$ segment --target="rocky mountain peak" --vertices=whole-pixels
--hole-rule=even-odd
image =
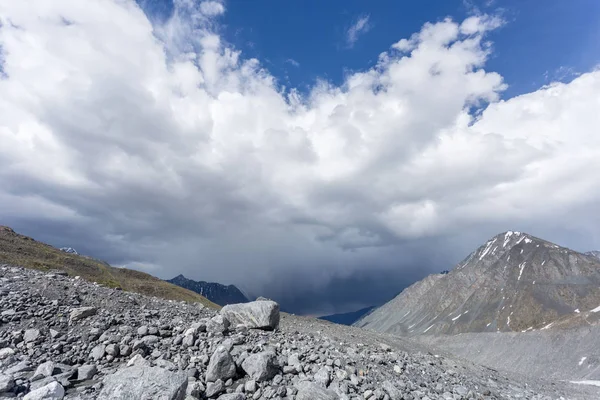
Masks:
[[[550,250],[561,252],[571,251],[555,244],[536,237],[527,233],[516,231],[506,231],[495,236],[482,245],[462,262],[457,265],[456,270],[460,270],[464,268],[476,266],[478,268],[494,265],[502,258],[507,264],[511,259],[515,260],[518,259],[523,261],[534,256],[537,253],[544,253]]]
[[[600,305],[600,260],[566,248],[522,232],[507,231],[493,237],[472,253],[447,274],[434,274],[412,285],[395,298],[357,322],[357,326],[368,327],[381,331],[412,336],[427,334],[451,334],[469,332],[510,332],[572,325],[582,323],[582,318],[588,318],[588,323],[596,317],[595,312],[589,313]],[[569,320],[564,325],[557,322]]]
[[[596,250],[594,251],[589,251],[585,253],[586,255],[598,258],[599,260],[600,258],[600,251]]]

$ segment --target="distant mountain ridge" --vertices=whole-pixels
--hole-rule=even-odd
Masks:
[[[335,323],[342,325],[351,325],[375,308],[375,306],[371,306],[359,310],[350,312],[329,315],[318,317],[320,319]]]
[[[192,280],[185,277],[185,276],[181,274],[167,281],[168,282],[200,294],[216,304],[223,306],[230,304],[250,302],[243,293],[234,285],[225,285],[218,283]]]
[[[595,257],[600,259],[600,251],[596,250],[592,251],[589,251],[585,253],[584,254]]]
[[[600,260],[590,254],[579,253],[524,233],[509,231],[492,238],[472,253],[447,274],[433,274],[407,288],[396,297],[356,322],[356,326],[408,336],[443,334],[455,334],[469,332],[516,332],[595,324],[600,318]]]

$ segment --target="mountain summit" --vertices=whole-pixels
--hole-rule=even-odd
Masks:
[[[181,274],[167,281],[178,286],[182,287],[197,293],[205,297],[211,301],[219,305],[224,306],[229,304],[244,303],[249,301],[237,287],[233,285],[225,285],[213,282],[197,281],[187,278]]]
[[[391,301],[357,321],[355,325],[380,331],[409,336],[439,334],[454,334],[466,332],[494,332],[527,331],[581,323],[583,319],[597,320],[600,303],[600,259],[571,250],[522,232],[508,231],[494,237],[481,246],[447,274],[431,275],[407,288]]]

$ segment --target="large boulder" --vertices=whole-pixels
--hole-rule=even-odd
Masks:
[[[185,398],[188,379],[184,372],[172,372],[159,367],[133,366],[118,371],[105,377],[103,383],[103,388],[97,399],[101,400],[124,399],[149,399],[172,400],[181,400]]]
[[[249,355],[242,363],[242,369],[253,379],[259,382],[268,380],[274,377],[279,371],[276,355],[272,352],[266,351],[260,353]]]
[[[65,395],[65,391],[63,387],[60,383],[54,381],[50,383],[37,389],[30,392],[24,396],[23,400],[58,400],[62,399]]]
[[[226,305],[221,310],[221,315],[228,320],[231,326],[244,325],[250,328],[269,330],[274,330],[279,326],[280,312],[278,303],[271,301],[253,301],[255,302]]]
[[[296,396],[296,400],[339,400],[340,396],[333,391],[326,389],[316,383],[307,381],[302,381],[296,385],[298,392]]]
[[[218,346],[217,348],[211,357],[206,373],[206,382],[214,382],[220,379],[227,381],[227,379],[235,377],[236,373],[236,366],[234,361],[227,349],[223,346]]]

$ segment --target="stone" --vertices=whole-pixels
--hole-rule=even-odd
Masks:
[[[64,398],[65,391],[62,385],[55,381],[32,391],[25,395],[23,399],[26,400],[59,400]]]
[[[333,391],[326,389],[319,385],[313,382],[303,381],[296,385],[298,392],[295,398],[297,400],[339,400],[339,395]]]
[[[15,351],[11,348],[8,347],[0,349],[0,360],[4,359],[15,354]]]
[[[105,354],[106,349],[106,345],[101,344],[96,346],[91,350],[89,357],[96,361],[102,359]]]
[[[191,347],[193,346],[195,342],[195,338],[194,335],[186,335],[182,340],[181,345],[187,347]]]
[[[221,315],[218,315],[208,320],[206,328],[207,332],[216,333],[222,333],[226,332],[229,328],[230,322]]]
[[[314,380],[323,387],[327,388],[331,380],[330,375],[329,369],[327,367],[323,367],[318,370],[318,371],[314,376]]]
[[[8,392],[12,390],[15,385],[15,384],[14,380],[12,376],[0,374],[0,394]]]
[[[233,326],[244,325],[252,329],[274,330],[279,327],[280,315],[279,304],[273,301],[255,301],[249,303],[233,304],[224,306],[221,310],[221,315]]]
[[[219,379],[226,380],[235,377],[236,373],[236,365],[229,351],[223,346],[218,346],[217,348],[211,357],[206,372],[206,382],[213,382]]]
[[[157,343],[161,340],[160,339],[158,336],[154,335],[148,335],[146,336],[145,336],[141,339],[144,344],[148,345],[152,345]]]
[[[220,396],[219,396],[217,400],[246,400],[246,396],[242,393],[233,393],[229,394],[224,394]]]
[[[33,381],[47,377],[49,377],[53,375],[56,368],[55,363],[51,361],[47,361],[47,362],[40,364],[37,368],[30,380]]]
[[[135,354],[127,363],[128,368],[129,367],[134,366],[150,366],[150,362],[144,358],[144,357],[139,354]]]
[[[253,379],[259,382],[265,381],[273,378],[279,371],[276,357],[274,353],[269,351],[249,355],[242,363],[242,369]]]
[[[252,379],[249,380],[245,382],[244,387],[245,392],[249,393],[253,393],[257,390],[257,386],[256,381],[255,381]]]
[[[12,366],[4,371],[5,374],[12,375],[17,374],[21,372],[27,371],[31,371],[32,369],[30,362],[26,360],[23,360]]]
[[[119,352],[120,350],[118,345],[114,344],[109,344],[108,346],[107,344],[105,351],[107,352],[105,353],[114,357],[118,357],[119,356]]]
[[[92,379],[97,372],[97,368],[96,365],[90,364],[85,364],[87,365],[83,365],[77,369],[77,380],[80,381]]]
[[[70,322],[75,322],[82,319],[95,315],[97,312],[97,308],[95,307],[79,307],[81,308],[76,308],[71,310],[69,318]]]
[[[182,372],[172,372],[159,367],[133,366],[119,370],[112,374],[105,377],[103,383],[103,387],[97,399],[102,400],[125,399],[150,399],[173,400],[181,400],[185,398],[188,381],[187,376]]]
[[[391,400],[400,400],[403,398],[403,394],[400,390],[396,388],[392,382],[387,380],[383,382],[382,386],[384,391],[389,395],[390,399]]]
[[[40,338],[41,334],[40,330],[36,329],[29,329],[25,331],[23,338],[24,342],[27,343],[34,342]]]
[[[224,385],[222,380],[218,380],[214,382],[208,382],[206,386],[205,396],[209,398],[214,396],[220,393],[224,390]]]
[[[137,334],[142,337],[148,335],[149,330],[148,326],[144,326],[146,325],[139,327],[137,330]]]

